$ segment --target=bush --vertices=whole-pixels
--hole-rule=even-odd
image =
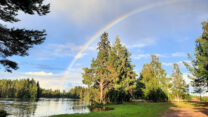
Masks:
[[[6,117],[8,115],[6,111],[2,110],[0,110],[0,117]]]
[[[117,90],[111,89],[107,94],[107,96],[105,97],[107,97],[109,102],[111,103],[115,103],[120,104],[124,102],[129,102],[131,98],[131,95],[124,91],[120,89],[121,90]]]
[[[154,102],[161,102],[168,101],[168,97],[167,96],[161,88],[159,88],[155,90],[151,90],[147,96],[146,99],[149,100],[153,101]]]

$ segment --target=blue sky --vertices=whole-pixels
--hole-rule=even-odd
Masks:
[[[83,52],[81,56],[74,65],[67,73],[66,79],[63,81],[63,74],[75,56],[94,34],[111,22],[121,16],[139,8],[159,2],[170,1],[175,1],[173,0],[94,0],[57,0],[47,1],[51,3],[51,12],[45,16],[40,16],[36,15],[32,16],[20,12],[18,16],[22,21],[12,24],[1,22],[9,27],[13,27],[13,26],[21,28],[45,30],[47,31],[47,39],[43,44],[36,46],[29,51],[30,55],[25,57],[14,56],[9,58],[18,62],[20,68],[12,73],[0,72],[1,78],[8,78],[12,79],[21,78],[33,78],[39,81],[42,87],[55,89],[60,88],[68,89],[77,85],[82,85],[82,79],[81,75],[83,67],[89,67],[92,57],[96,57],[96,43],[100,40],[98,38]],[[201,35],[202,31],[201,21],[208,21],[208,0],[175,0],[178,1],[171,4],[163,5],[146,10],[140,13],[135,14],[118,23],[106,31],[109,33],[109,40],[113,43],[117,35],[119,35],[121,41],[128,49],[131,53],[132,63],[137,66],[133,69],[139,74],[144,63],[150,62],[150,54],[156,54],[160,57],[160,61],[169,76],[172,70],[172,63],[179,63],[181,70],[184,74],[184,78],[189,81],[187,77],[188,72],[183,65],[182,61],[190,62],[187,58],[187,53],[193,54],[196,38]]]

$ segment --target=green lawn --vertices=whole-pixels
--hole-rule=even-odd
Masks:
[[[136,102],[138,103],[131,103],[116,105],[108,105],[108,107],[113,107],[114,109],[114,110],[99,112],[93,112],[86,114],[77,114],[59,115],[55,115],[51,117],[155,117],[159,115],[169,108],[169,107],[173,105],[169,103],[140,103]]]

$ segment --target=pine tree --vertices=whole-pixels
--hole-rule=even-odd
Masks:
[[[107,69],[107,63],[109,55],[110,49],[110,43],[108,39],[108,35],[107,33],[103,33],[101,37],[100,42],[98,44],[98,53],[97,58],[92,60],[91,68],[85,68],[83,69],[85,73],[83,73],[83,78],[84,78],[83,82],[84,84],[88,84],[88,86],[92,87],[92,86],[100,89],[100,100],[99,100],[102,105],[104,102],[104,96],[105,96],[104,92],[105,88],[107,88],[108,85],[111,80],[109,76],[109,71]]]
[[[41,44],[45,39],[46,34],[44,30],[42,31],[36,30],[32,30],[9,28],[1,24],[0,25],[0,58],[1,56],[0,64],[3,65],[6,71],[11,72],[13,68],[14,70],[18,69],[18,65],[16,62],[6,59],[10,57],[14,55],[23,56],[29,55],[27,51],[35,45]],[[16,18],[16,17],[20,11],[21,11],[27,14],[33,15],[36,13],[40,15],[45,15],[50,12],[49,11],[50,6],[49,4],[45,5],[43,4],[44,0],[0,0],[0,20],[7,22],[12,23],[20,21],[20,20]]]
[[[192,63],[192,65],[190,65],[185,62],[184,63],[185,65],[192,75],[193,76],[189,76],[192,80],[192,86],[196,87],[195,88],[195,91],[199,93],[204,92],[201,90],[208,91],[208,22],[202,22],[203,27],[203,31],[202,36],[198,37],[195,41],[196,42],[195,51],[195,55],[194,53],[195,58],[192,58],[190,54],[188,54],[188,56]]]
[[[84,68],[84,73],[82,73],[83,79],[84,77],[83,83],[88,85],[89,94],[90,98],[85,98],[97,102],[97,96],[96,98],[97,92],[96,92],[99,88],[100,96],[99,101],[102,105],[102,103],[111,102],[116,102],[121,103],[124,101],[129,101],[130,99],[133,95],[133,90],[136,86],[135,80],[136,74],[133,70],[134,65],[131,64],[130,55],[130,54],[126,48],[126,47],[122,45],[118,37],[116,39],[115,44],[114,42],[112,49],[110,43],[108,40],[108,35],[109,34],[105,33],[101,36],[101,40],[98,44],[98,54],[96,59],[92,59],[92,62],[90,68]],[[91,98],[92,96],[93,94],[93,98]]]
[[[173,66],[173,71],[171,77],[172,75],[172,93],[173,97],[179,101],[181,99],[185,98],[185,96],[187,92],[187,86],[183,78],[183,74],[181,72],[179,67],[177,63],[174,63]]]

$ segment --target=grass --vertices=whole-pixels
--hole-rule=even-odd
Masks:
[[[114,110],[99,112],[93,112],[86,114],[71,114],[57,115],[51,116],[54,117],[139,117],[155,117],[161,114],[171,106],[173,106],[172,104],[168,103],[149,103],[133,102],[134,103],[129,103],[117,105],[108,105],[108,107],[110,107],[114,108]]]

